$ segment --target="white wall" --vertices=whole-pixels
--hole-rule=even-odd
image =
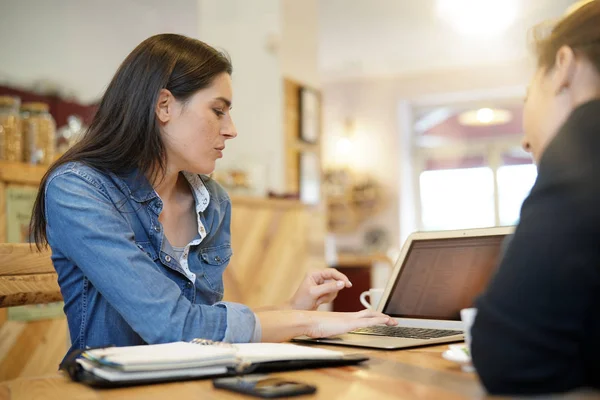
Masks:
[[[381,226],[388,230],[395,246],[400,246],[400,236],[405,237],[405,232],[400,232],[401,218],[400,190],[411,190],[411,185],[405,185],[401,178],[406,175],[407,160],[400,158],[403,154],[405,158],[409,154],[402,139],[410,137],[411,132],[406,132],[412,125],[412,121],[406,121],[410,116],[410,112],[399,114],[399,105],[408,103],[449,93],[493,90],[497,88],[507,88],[520,87],[524,89],[532,68],[528,59],[520,62],[477,68],[449,70],[432,73],[415,74],[396,78],[367,79],[323,84],[324,102],[324,163],[329,164],[334,162],[335,142],[346,119],[353,118],[356,126],[354,160],[353,164],[358,171],[369,174],[378,179],[387,192],[387,206],[385,210],[365,223],[356,234],[337,237],[337,243],[341,246],[361,246],[364,232],[370,227]],[[406,217],[414,219],[414,214]]]
[[[487,10],[509,9],[515,4],[516,17],[506,30],[493,30],[470,35],[461,34],[437,12],[439,0],[319,0],[320,11],[319,64],[323,79],[336,80],[343,78],[373,76],[394,76],[444,70],[450,68],[471,68],[510,61],[517,62],[528,55],[528,29],[541,21],[559,16],[575,0],[479,0],[478,3],[491,3]],[[468,7],[468,2],[453,1],[455,7]],[[465,9],[465,16],[472,13]],[[483,21],[487,19],[483,12]]]
[[[266,180],[266,187],[279,191],[284,189],[283,87],[280,56],[267,45],[272,41],[281,39],[281,9],[279,0],[198,0],[198,35],[200,39],[216,47],[226,50],[231,57],[233,65],[233,108],[232,115],[238,131],[238,138],[228,142],[225,157],[218,163],[218,168],[244,167],[260,175],[255,179]]]
[[[94,102],[99,98],[122,60],[140,42],[153,34],[171,32],[197,36],[196,0],[173,0],[168,2],[155,0],[106,0],[100,1],[78,0],[0,0],[0,66],[0,82],[30,87],[35,81],[44,80],[84,102]]]
[[[233,62],[234,108],[233,112],[239,135],[236,140],[229,142],[224,159],[219,163],[220,167],[238,166],[250,169],[260,175],[265,189],[284,190],[282,55],[280,50],[269,48],[268,43],[282,45],[282,0],[173,0],[169,1],[149,0],[0,0],[0,56],[0,82],[30,88],[40,79],[85,103],[97,102],[122,60],[141,41],[154,34],[165,32],[179,33],[198,38],[229,53]],[[316,84],[316,30],[316,17],[313,25],[307,25],[304,30],[308,34],[302,35],[302,25],[294,25],[286,31],[287,43],[285,60],[293,77],[311,84]],[[285,1],[287,16],[297,13],[309,22],[316,11],[315,0],[306,3]],[[294,54],[294,47],[301,48],[302,56]],[[301,37],[311,37],[309,42],[302,42]],[[289,23],[296,24],[298,20],[291,18]]]
[[[282,74],[286,77],[311,87],[320,88],[320,77],[318,67],[318,39],[319,35],[318,12],[318,0],[282,0],[282,14],[283,22],[282,27],[281,50]]]

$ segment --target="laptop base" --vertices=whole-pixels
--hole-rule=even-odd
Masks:
[[[383,336],[352,334],[349,333],[326,338],[318,338],[314,339],[305,336],[294,338],[293,341],[305,343],[335,345],[357,347],[387,350],[396,350],[410,348],[459,342],[464,341],[464,335],[458,335],[450,336],[434,339],[413,339]]]

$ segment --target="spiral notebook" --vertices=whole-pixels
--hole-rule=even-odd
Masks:
[[[83,350],[69,356],[60,367],[67,371],[72,379],[93,386],[112,387],[211,377],[256,373],[357,364],[369,358],[363,356],[349,355],[336,351],[285,343],[255,343],[231,344],[197,339],[191,342],[178,342],[162,344],[121,347],[109,347]]]

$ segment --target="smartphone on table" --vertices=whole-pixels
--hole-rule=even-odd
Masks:
[[[272,398],[296,396],[308,394],[312,394],[316,392],[316,387],[308,384],[288,380],[283,378],[275,377],[271,377],[267,375],[249,375],[247,376],[221,378],[213,380],[213,385],[215,388],[224,389],[263,398]]]

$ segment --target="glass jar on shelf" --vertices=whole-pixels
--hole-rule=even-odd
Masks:
[[[29,163],[47,165],[51,164],[54,160],[56,148],[56,125],[54,120],[49,111],[49,104],[38,102],[31,102],[29,103],[24,103],[21,107],[22,124],[24,143],[24,161]]]
[[[22,142],[23,140],[21,128],[21,121],[19,113],[20,99],[14,96],[0,96],[0,160],[19,162],[22,161]]]

